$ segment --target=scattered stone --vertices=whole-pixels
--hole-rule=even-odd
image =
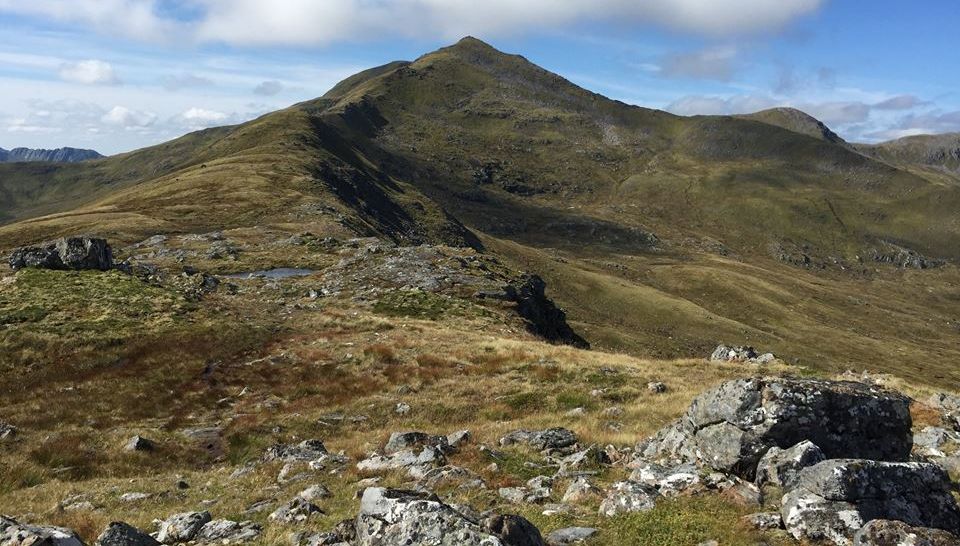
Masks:
[[[648,391],[656,394],[663,393],[667,391],[667,386],[662,382],[656,381],[654,382],[648,382],[647,387]]]
[[[203,526],[211,521],[211,516],[209,512],[204,511],[202,512],[189,512],[176,514],[159,523],[156,539],[163,544],[175,544],[189,542],[195,538]]]
[[[140,492],[130,492],[122,494],[118,499],[123,502],[136,502],[144,500],[150,498],[151,494]]]
[[[373,455],[357,463],[357,469],[363,472],[377,473],[393,470],[406,469],[411,477],[422,478],[431,469],[446,466],[446,457],[441,451],[434,447],[424,446],[419,452],[409,449],[393,453],[387,456],[379,455]]]
[[[150,440],[140,436],[136,435],[126,442],[124,446],[124,450],[129,451],[151,451],[155,448],[155,444]]]
[[[283,505],[268,516],[268,520],[284,523],[292,524],[306,522],[313,514],[324,513],[321,509],[307,500],[298,496]]]
[[[585,477],[578,477],[569,484],[561,500],[564,503],[581,503],[592,500],[601,496],[602,492],[596,487]]]
[[[854,535],[853,546],[957,546],[960,542],[960,537],[940,529],[917,527],[911,526],[901,521],[876,519],[869,522]]]
[[[721,495],[731,502],[740,506],[748,508],[759,508],[762,504],[763,497],[758,487],[752,483],[743,481],[739,482],[729,487],[724,488]]]
[[[113,268],[112,251],[105,239],[86,237],[70,237],[59,239],[55,241],[38,246],[23,247],[13,252],[9,259],[9,265],[14,271],[26,268],[35,268],[61,270],[98,270],[105,271]]]
[[[805,440],[785,450],[775,446],[770,448],[758,464],[755,483],[760,486],[771,485],[787,489],[793,488],[796,484],[798,476],[801,470],[825,460],[825,457],[820,448],[808,440]]]
[[[421,492],[376,488],[368,488],[362,496],[360,511],[354,525],[356,536],[353,542],[356,546],[386,546],[420,544],[430,544],[436,546],[541,546],[543,542],[536,528],[518,516],[511,516],[502,520],[493,519],[483,523],[470,518],[461,511],[440,501],[435,495]]]
[[[447,435],[447,444],[453,448],[459,448],[471,442],[472,440],[472,433],[468,430],[460,430]]]
[[[275,499],[262,499],[255,502],[248,506],[244,512],[244,514],[252,514],[262,512],[272,507],[275,503]]]
[[[84,546],[78,535],[68,528],[22,524],[11,518],[0,516],[0,545],[7,546]]]
[[[384,448],[384,453],[390,455],[405,450],[426,446],[435,448],[442,452],[447,453],[452,451],[445,436],[433,435],[417,431],[406,431],[404,432],[395,432],[391,434]]]
[[[858,383],[789,378],[753,378],[729,381],[697,397],[682,418],[636,446],[637,456],[644,459],[700,463],[720,471],[732,473],[753,481],[759,459],[772,447],[788,448],[806,439],[816,444],[827,458],[849,457],[891,461],[905,461],[909,456],[912,445],[911,422],[908,397],[876,387]]]
[[[300,492],[297,496],[307,501],[312,501],[333,496],[332,495],[328,488],[321,484],[316,484],[309,487]]]
[[[158,546],[160,543],[153,537],[124,522],[112,522],[108,526],[99,536],[93,546]]]
[[[623,416],[625,412],[623,408],[618,406],[614,406],[606,408],[602,411],[602,415],[606,418],[615,419]]]
[[[596,535],[598,531],[594,528],[584,527],[569,527],[556,530],[548,534],[545,540],[547,545],[552,546],[564,546],[574,544],[582,543]]]
[[[264,461],[272,461],[277,460],[286,462],[307,461],[313,461],[321,458],[328,453],[322,441],[315,439],[307,440],[295,445],[285,444],[276,444],[267,448],[263,458]]]
[[[828,540],[841,545],[849,544],[854,534],[871,519],[888,519],[902,521],[913,526],[938,528],[957,534],[960,529],[960,509],[951,494],[951,482],[945,472],[936,465],[925,463],[885,462],[849,459],[836,459],[824,461],[801,471],[797,487],[786,494],[782,502],[781,514],[786,528],[796,539]]]
[[[439,468],[435,468],[428,471],[417,481],[417,488],[426,491],[436,491],[442,487],[451,486],[455,486],[461,489],[483,489],[487,486],[480,477],[471,471],[461,467],[448,465]]]
[[[644,484],[628,481],[615,482],[608,491],[606,497],[602,502],[599,509],[600,514],[608,517],[623,513],[645,511],[653,509],[656,499],[659,495],[654,487]]]
[[[607,452],[592,445],[586,449],[569,454],[559,460],[560,469],[556,473],[561,476],[567,475],[578,470],[588,468],[594,468],[607,465],[612,464],[612,460]]]
[[[781,514],[776,512],[762,512],[760,513],[755,513],[743,516],[742,520],[750,526],[756,529],[765,530],[781,529],[783,525]]]
[[[215,543],[224,545],[241,543],[253,541],[260,537],[262,530],[260,526],[250,521],[237,522],[229,520],[222,519],[218,520],[213,520],[203,526],[195,539],[201,543]]]
[[[579,407],[571,409],[564,414],[566,417],[577,418],[584,416],[587,412],[584,407]]]
[[[0,442],[11,440],[15,438],[18,432],[17,428],[7,423],[0,421]]]
[[[749,346],[727,346],[721,343],[714,351],[711,355],[709,360],[716,362],[741,362],[750,361],[757,358],[758,354],[754,348]]]
[[[654,487],[661,496],[672,497],[699,492],[707,488],[706,484],[702,483],[699,469],[693,464],[687,463],[674,466],[665,466],[655,463],[644,462],[633,464],[634,469],[629,478],[630,481],[639,483]]]
[[[182,430],[181,433],[187,438],[198,446],[206,451],[211,457],[218,458],[224,456],[225,452],[222,436],[222,429],[219,427],[196,427]]]
[[[406,403],[401,402],[396,404],[394,411],[397,415],[404,415],[408,414],[411,410],[411,406]]]
[[[568,448],[575,445],[578,440],[575,434],[569,430],[561,427],[557,427],[540,431],[518,430],[509,433],[500,440],[500,446],[506,446],[516,444],[526,444],[537,450],[544,450],[548,449],[553,450]]]

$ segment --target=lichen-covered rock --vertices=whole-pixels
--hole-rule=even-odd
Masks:
[[[850,544],[855,533],[869,521],[875,519],[899,520],[914,526],[938,528],[954,533],[960,532],[960,509],[951,494],[950,479],[940,467],[927,463],[884,462],[849,459],[834,459],[824,461],[801,471],[797,486],[783,497],[781,511],[785,526],[796,539],[826,540],[842,545]]]
[[[357,469],[362,472],[375,473],[405,469],[411,477],[419,479],[424,477],[432,469],[445,466],[447,461],[443,452],[433,446],[424,446],[419,452],[412,449],[407,449],[387,455],[375,454],[357,463]]]
[[[667,497],[673,497],[692,492],[701,491],[707,487],[701,481],[700,471],[695,465],[688,463],[670,467],[648,462],[637,463],[628,480],[633,482],[642,483],[654,487],[660,495]]]
[[[584,527],[569,527],[556,530],[548,534],[545,540],[549,546],[565,546],[575,544],[583,543],[597,534],[598,530],[594,528]]]
[[[239,522],[223,519],[210,521],[202,527],[195,540],[201,543],[236,544],[253,541],[260,537],[262,530],[260,526],[250,521]]]
[[[99,536],[95,542],[95,546],[159,546],[160,543],[155,538],[124,522],[112,522],[108,526]]]
[[[129,451],[152,451],[155,447],[154,442],[148,439],[138,435],[136,435],[129,439],[124,446],[124,450]]]
[[[516,444],[526,444],[537,450],[543,450],[547,449],[554,450],[568,448],[576,445],[578,440],[576,434],[569,430],[561,427],[557,427],[539,431],[519,430],[513,431],[500,439],[500,446],[506,446]]]
[[[83,546],[83,542],[72,530],[60,527],[22,524],[11,518],[0,516],[0,546]]]
[[[492,522],[488,525],[471,519],[453,507],[442,502],[436,496],[427,493],[379,488],[368,488],[364,492],[361,502],[360,512],[355,521],[355,546],[402,546],[416,544],[428,544],[434,546],[541,546],[543,542],[529,542],[529,537],[522,536],[523,532],[537,529],[524,520],[525,524],[512,520],[508,521]]]
[[[760,486],[771,485],[788,489],[795,486],[799,474],[802,469],[814,465],[826,459],[819,447],[807,440],[805,440],[787,449],[781,449],[775,446],[770,448],[760,461],[757,468],[756,479],[756,484]]]
[[[23,247],[13,252],[9,260],[10,267],[15,270],[31,267],[36,268],[62,270],[98,270],[105,271],[113,268],[112,253],[111,248],[104,239],[87,237],[68,237],[38,246]]]
[[[756,529],[766,530],[777,529],[781,529],[783,526],[782,518],[780,514],[776,512],[761,512],[746,515],[741,519],[748,525]]]
[[[568,486],[562,498],[562,503],[581,503],[601,496],[602,492],[585,477],[581,476],[573,480]]]
[[[191,541],[196,537],[202,527],[212,520],[210,513],[206,511],[201,512],[189,512],[176,514],[161,522],[158,527],[157,540],[164,544],[177,544]]]
[[[481,477],[468,469],[456,466],[449,465],[428,470],[417,482],[417,487],[422,490],[433,491],[445,486],[453,486],[463,489],[484,489],[486,486]]]
[[[448,443],[446,436],[436,435],[432,435],[418,431],[406,431],[404,432],[395,432],[391,434],[384,448],[384,453],[389,455],[400,451],[418,448],[426,446],[433,447],[444,453],[452,451]]]
[[[909,400],[906,396],[861,383],[789,378],[752,378],[729,381],[697,397],[682,418],[636,447],[639,458],[651,460],[663,459],[678,462],[696,462],[752,480],[760,459],[771,447],[788,448],[805,440],[813,441],[827,458],[861,458],[890,461],[905,461],[909,456],[912,442]]]
[[[709,360],[716,362],[738,362],[749,361],[757,358],[758,354],[753,347],[745,346],[727,346],[721,343],[714,351],[711,355]]]
[[[267,517],[269,520],[289,524],[301,523],[306,521],[315,514],[322,514],[323,512],[320,508],[307,500],[298,496],[281,506]]]
[[[529,521],[518,515],[506,514],[508,515],[493,515],[481,521],[482,527],[500,539],[505,546],[546,546],[538,529]]]
[[[315,439],[307,440],[295,445],[287,444],[276,444],[267,448],[263,457],[264,461],[269,461],[278,460],[286,462],[305,461],[312,461],[322,457],[328,453],[322,441]]]
[[[914,527],[900,521],[884,520],[877,519],[869,522],[854,535],[853,546],[957,546],[960,542],[960,537],[940,529]]]
[[[612,516],[622,513],[645,511],[653,509],[656,499],[659,495],[655,487],[645,484],[628,481],[615,482],[608,491],[606,497],[602,502],[599,509],[600,514],[606,516]]]

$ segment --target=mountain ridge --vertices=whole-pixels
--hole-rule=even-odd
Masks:
[[[85,161],[106,157],[94,150],[65,147],[53,149],[34,149],[22,147],[18,147],[10,150],[0,148],[0,162],[68,162],[66,163]]]

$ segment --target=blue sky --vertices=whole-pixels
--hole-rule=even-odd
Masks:
[[[960,5],[954,0],[871,0],[592,0],[313,0],[0,0],[0,147],[91,147],[110,154],[161,142],[196,129],[238,122],[322,94],[339,80],[362,69],[397,59],[413,59],[470,33],[505,51],[518,54],[587,88],[623,101],[685,115],[745,113],[775,106],[794,106],[817,116],[850,141],[878,141],[912,134],[960,131]]]

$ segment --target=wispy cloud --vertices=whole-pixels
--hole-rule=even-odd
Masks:
[[[70,62],[64,63],[60,66],[59,73],[60,78],[65,81],[87,85],[118,85],[120,81],[115,72],[111,64],[100,60],[91,59],[75,62]]]

